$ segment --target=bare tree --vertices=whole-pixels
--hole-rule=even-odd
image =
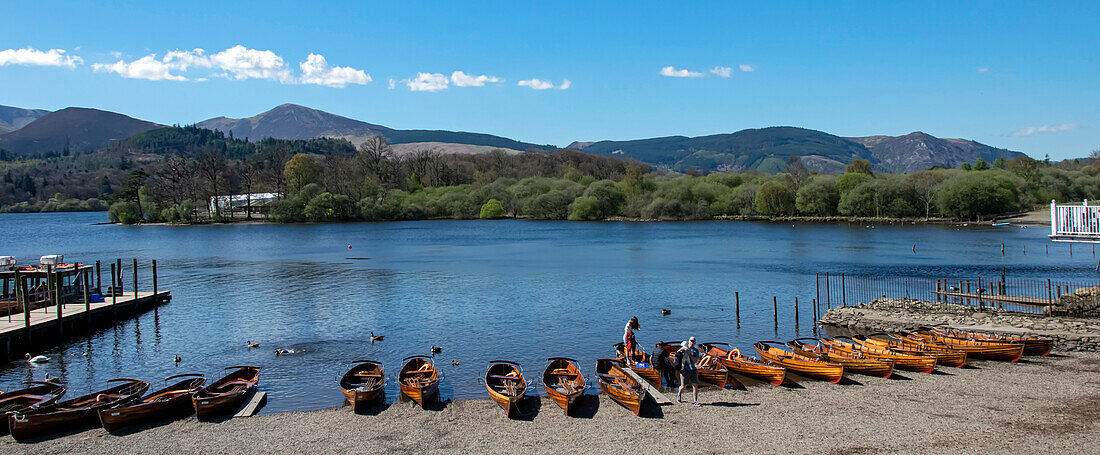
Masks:
[[[251,220],[252,218],[251,195],[261,175],[261,168],[252,158],[246,158],[238,163],[236,170],[246,194],[246,219]]]
[[[168,201],[174,204],[178,204],[188,199],[194,200],[196,198],[195,191],[195,182],[197,171],[196,163],[180,155],[173,154],[165,157],[155,171],[153,175],[153,186],[154,193],[161,201]]]
[[[199,155],[196,160],[197,161],[199,173],[209,186],[210,191],[209,195],[213,197],[219,196],[219,186],[226,168],[226,158],[217,149],[211,148],[205,148]],[[215,203],[215,210],[218,208]]]

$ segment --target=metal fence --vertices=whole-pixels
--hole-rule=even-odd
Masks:
[[[1092,292],[1075,292],[1100,286],[1098,281],[1041,280],[1027,279],[1007,279],[1003,276],[962,278],[853,276],[843,274],[819,273],[816,278],[817,302],[821,308],[869,303],[876,298],[911,298],[925,301],[950,303],[1028,313],[1070,315],[1075,316],[1100,314],[1100,297]]]

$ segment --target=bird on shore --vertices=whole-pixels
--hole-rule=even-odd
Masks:
[[[451,366],[456,366],[460,365],[460,362],[456,360],[452,360],[451,364],[453,365]]]
[[[384,339],[384,335],[376,335],[372,330],[370,333],[370,340],[372,343],[376,341],[383,341]]]
[[[178,366],[179,363],[181,363],[182,359],[179,355],[175,355],[173,360],[174,360],[175,365]]]
[[[669,315],[671,314],[671,310],[669,309],[662,309],[661,312],[662,315]]]
[[[259,343],[251,342],[253,341],[249,340],[245,343],[247,343],[247,346],[249,349],[256,348],[260,347]]]
[[[433,345],[430,348],[430,350],[432,354],[439,353],[442,351],[442,347],[438,347]]]
[[[28,353],[26,353],[25,358],[28,362],[33,364],[49,362],[49,358],[43,355],[32,356]]]

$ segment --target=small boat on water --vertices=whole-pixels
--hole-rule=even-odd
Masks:
[[[885,378],[889,378],[893,373],[894,361],[868,357],[857,351],[834,349],[814,338],[803,338],[787,342],[793,351],[804,356],[816,356],[822,360],[843,365],[845,371]],[[819,344],[808,343],[811,340]]]
[[[193,394],[193,401],[197,419],[201,421],[214,419],[237,411],[256,390],[260,371],[260,367],[250,366],[232,366],[224,369],[232,371],[222,378],[200,389]]]
[[[726,349],[729,345],[725,343],[703,343],[699,345],[710,355],[716,358],[730,372],[758,379],[778,386],[784,384],[786,373],[785,368],[757,358],[742,355],[739,349]],[[726,346],[724,348],[718,346]]]
[[[955,329],[944,329],[934,328],[933,331],[942,335],[957,338],[996,342],[1021,343],[1024,345],[1023,352],[1023,356],[1045,356],[1049,354],[1052,348],[1053,340],[1048,338],[1032,337],[1013,335],[967,331]]]
[[[624,360],[623,368],[629,368],[644,379],[659,387],[661,386],[660,372],[654,366],[652,362],[651,355],[641,348],[635,348],[630,354],[630,358],[635,365],[628,367],[625,363],[626,356],[624,343],[620,342],[614,345],[616,352],[618,358]]]
[[[871,345],[866,345],[848,337],[839,337],[835,338],[821,338],[820,343],[832,349],[856,352],[873,359],[888,360],[893,361],[895,368],[922,373],[931,373],[935,370],[937,362],[936,358],[931,356],[900,353],[885,347]]]
[[[793,372],[800,375],[833,383],[838,383],[842,380],[844,372],[844,365],[828,362],[815,357],[804,356],[790,351],[784,343],[777,341],[761,341],[754,344],[754,348],[762,359],[783,367],[789,372]]]
[[[703,344],[698,344],[699,348],[702,354],[700,360],[696,363],[697,373],[701,380],[724,389],[728,385],[734,385],[738,384],[736,380],[729,376],[729,370],[713,356],[709,355],[708,351],[702,348]],[[681,346],[681,342],[663,342],[660,346],[664,351],[658,355],[670,356],[674,356]]]
[[[10,433],[15,440],[24,441],[54,431],[76,429],[96,424],[99,410],[128,404],[139,398],[148,388],[149,382],[127,378],[110,379],[107,383],[119,383],[103,390],[58,403],[49,407],[12,414],[8,420]]]
[[[1022,343],[978,340],[967,338],[957,338],[946,334],[938,329],[924,329],[911,333],[917,337],[938,342],[953,349],[967,352],[969,356],[993,360],[1016,362],[1022,357],[1024,345]]]
[[[876,346],[888,348],[896,352],[917,355],[928,355],[936,358],[937,365],[958,368],[965,366],[967,358],[966,352],[952,349],[946,345],[917,337],[909,338],[901,334],[896,334],[887,336],[870,336],[866,337],[856,336],[852,338],[866,345],[871,344]]]
[[[351,403],[354,412],[359,413],[368,405],[383,395],[386,381],[383,363],[371,360],[355,360],[352,366],[339,380],[341,390],[347,402]]]
[[[425,402],[437,393],[440,379],[440,375],[433,362],[431,357],[426,355],[415,355],[402,359],[405,363],[399,373],[398,377],[401,393],[423,407]]]
[[[66,392],[66,388],[58,384],[47,382],[32,381],[25,383],[28,387],[21,389],[0,394],[0,422],[0,435],[8,434],[8,420],[12,414],[30,412],[36,410],[49,408]]]
[[[517,410],[517,405],[525,396],[528,385],[523,375],[520,363],[504,360],[490,360],[488,364],[484,378],[485,386],[490,396],[505,412],[506,417],[512,417]]]
[[[615,401],[629,410],[635,415],[639,415],[642,404],[648,394],[641,384],[624,372],[621,360],[617,359],[598,359],[596,369],[596,376],[602,391]]]
[[[584,393],[586,386],[585,380],[574,359],[563,357],[552,357],[547,359],[547,365],[544,371],[542,381],[547,395],[562,408],[565,415],[569,415],[570,409],[573,405]]]
[[[98,418],[103,428],[110,433],[121,429],[130,424],[172,420],[189,416],[195,411],[192,400],[194,394],[204,385],[206,380],[202,374],[180,374],[165,378],[165,382],[176,379],[181,380],[138,399],[130,404],[117,407],[102,409],[98,410]]]

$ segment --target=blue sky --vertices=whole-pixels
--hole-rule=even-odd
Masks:
[[[681,134],[691,136],[778,125],[802,126],[845,136],[923,132],[942,137],[962,137],[1043,157],[1081,157],[1100,147],[1100,2],[691,2],[687,7],[668,2],[326,2],[321,6],[300,2],[41,2],[9,4],[0,25],[0,104],[31,108],[96,107],[162,123],[192,123],[216,116],[248,117],[283,103],[295,103],[394,128],[427,128],[485,132],[531,142],[565,145],[574,140],[629,139]]]

